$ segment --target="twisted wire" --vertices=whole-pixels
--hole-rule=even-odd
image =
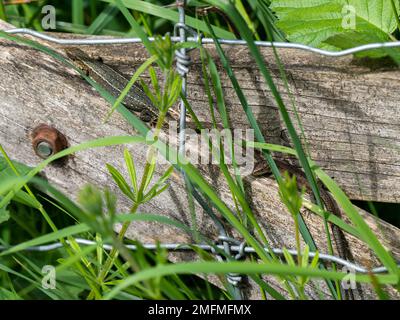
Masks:
[[[190,57],[188,54],[189,50],[185,48],[185,50],[177,50],[175,51],[176,61],[176,65],[177,71],[182,77],[186,77],[187,73],[189,72],[189,68],[192,62]],[[182,22],[178,22],[174,27],[174,37],[177,37],[178,34],[182,29],[185,33],[185,39],[186,37],[186,33],[191,33],[193,38],[196,39],[199,37],[196,32],[190,28]]]
[[[218,261],[223,262],[223,258],[217,252],[217,250],[225,251],[225,247],[224,244],[215,244],[217,245],[202,244],[171,243],[163,243],[159,244],[143,244],[140,246],[148,250],[156,250],[160,248],[173,252],[176,251],[194,251],[195,248],[210,252],[216,255]],[[348,261],[336,256],[322,253],[318,253],[319,261],[326,263],[334,263],[342,266],[361,274],[380,274],[389,272],[385,266],[381,266],[369,269],[352,262]],[[46,252],[63,248],[63,244],[60,242],[56,242],[45,245],[33,246],[21,249],[21,251]],[[229,248],[230,252],[240,254],[242,258],[246,255],[256,253],[255,249],[242,243],[238,244],[231,244]],[[75,238],[74,241],[79,244],[84,246],[99,245],[98,242],[81,238]],[[284,256],[282,248],[271,248],[271,252],[268,248],[264,248],[265,252],[270,253],[272,252],[280,257]],[[11,251],[18,246],[12,246],[0,245],[0,252]],[[132,244],[125,244],[124,246],[128,249],[133,251],[137,250],[137,246]],[[287,252],[294,257],[297,257],[297,250],[293,249],[287,249]],[[110,244],[103,244],[102,248],[107,251],[112,250],[113,246]],[[315,252],[309,252],[309,259],[312,259],[318,254]],[[397,265],[400,269],[400,263],[398,260]],[[70,240],[66,240],[66,243],[70,244]]]
[[[236,260],[238,261],[244,257],[244,253],[245,241],[241,242],[236,239],[223,235],[218,236],[218,241],[222,242],[223,247],[225,252],[228,257],[232,257]],[[236,273],[228,273],[227,276],[227,281],[231,284],[236,287],[242,282],[243,278],[242,274]],[[237,254],[233,256],[231,248],[234,245],[238,246],[239,250]]]
[[[179,13],[179,22],[174,25],[174,37],[179,36],[180,42],[183,43],[187,41],[187,34],[191,34],[193,38],[199,38],[196,32],[185,24],[185,10],[186,0],[177,0],[176,2]],[[191,64],[191,59],[186,48],[182,48],[175,51],[176,63],[176,68],[182,79],[182,95],[186,97],[187,93],[187,73],[189,72],[189,68]],[[179,152],[182,156],[185,152],[185,137],[186,115],[186,107],[182,98],[181,100],[180,105],[180,121]],[[229,273],[227,276],[227,281],[234,287],[234,295],[236,299],[242,299],[243,297],[241,290],[237,287],[242,280],[242,275],[234,273]],[[227,256],[231,258],[230,244],[236,240],[227,237],[224,228],[220,230],[219,240],[223,243],[224,250]],[[217,256],[217,258],[222,260],[222,256]],[[185,179],[185,174],[183,171],[182,173]]]
[[[236,260],[240,260],[247,254],[255,253],[254,248],[246,246],[245,242],[241,242],[235,239],[228,237],[225,232],[221,232],[217,240],[221,243],[213,246],[202,244],[191,244],[165,243],[158,246],[154,244],[144,244],[143,247],[149,250],[154,250],[158,247],[174,251],[184,251],[191,250],[195,247],[214,253],[219,261],[224,261],[221,255],[217,253],[215,248],[224,251],[227,256],[232,256],[232,252],[237,254],[232,257]],[[340,51],[329,51],[297,43],[256,41],[254,43],[260,47],[271,47],[302,50],[319,54],[324,56],[335,57],[341,57],[369,50],[400,47],[400,41],[368,44]],[[16,28],[5,31],[10,34],[27,34],[40,39],[62,45],[104,45],[121,44],[142,43],[141,38],[135,38],[69,39],[58,38],[29,29],[23,28]],[[174,42],[182,42],[186,41],[204,44],[214,44],[213,38],[205,38],[195,32],[185,24],[184,17],[184,9],[185,1],[177,1],[180,14],[180,20],[174,27],[174,36],[170,38]],[[335,263],[351,269],[359,273],[383,273],[387,272],[387,268],[383,266],[369,269],[336,256],[325,254],[319,254],[319,260],[328,263]],[[187,54],[189,50],[184,48],[176,51],[176,64],[177,72],[184,78],[182,90],[186,96],[186,77],[191,63],[190,56]],[[57,249],[63,247],[59,241],[48,245],[36,246],[25,248],[26,251],[48,251]],[[248,43],[244,40],[218,39],[219,44],[234,45],[245,45]],[[242,280],[242,275],[232,273],[227,275],[227,279],[232,285],[237,286]],[[182,101],[181,106],[181,116],[181,128],[184,132],[186,111]],[[90,240],[77,238],[76,242],[83,245],[96,245],[97,243]],[[275,255],[283,256],[283,250],[279,248],[273,248],[272,251]],[[297,256],[297,250],[290,249],[286,251],[293,256]],[[0,251],[12,249],[12,247],[4,246],[0,245]],[[111,250],[112,246],[104,243],[103,248],[106,250]],[[134,250],[138,248],[134,245],[126,245],[127,249]],[[318,253],[310,252],[309,259],[313,258]],[[154,41],[155,37],[150,37],[148,41]],[[269,252],[268,248],[264,248],[265,252]],[[190,34],[188,38],[185,33]],[[181,146],[181,150],[185,147]]]
[[[270,47],[292,49],[296,49],[311,52],[330,57],[341,57],[361,52],[372,50],[392,48],[396,48],[400,47],[400,41],[376,43],[372,43],[338,51],[330,51],[298,43],[259,41],[254,41],[254,45],[261,47]],[[60,45],[104,45],[125,44],[140,43],[143,41],[139,38],[111,38],[93,39],[89,38],[83,39],[71,39],[59,38],[26,28],[14,28],[4,31],[10,34],[27,34],[40,39]],[[232,45],[247,45],[246,40],[230,39],[218,39],[219,44]],[[214,40],[211,38],[206,38],[197,36],[195,37],[192,36],[185,39],[189,42],[199,42],[202,44],[213,44]],[[171,37],[171,42],[181,42],[180,37]],[[149,37],[148,39],[151,43],[156,39],[153,37]]]

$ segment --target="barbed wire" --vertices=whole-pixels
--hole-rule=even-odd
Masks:
[[[234,260],[240,260],[247,254],[252,254],[256,253],[255,249],[235,239],[228,237],[225,229],[220,227],[218,240],[220,244],[211,245],[203,244],[164,243],[158,244],[141,244],[145,249],[154,250],[160,248],[172,251],[186,251],[200,249],[213,253],[219,261],[227,261],[217,251],[221,251]],[[400,47],[400,41],[368,44],[339,51],[330,51],[298,43],[259,41],[254,41],[255,45],[262,47],[271,47],[306,51],[330,57],[341,57],[365,51]],[[25,34],[60,45],[108,45],[142,43],[140,38],[100,38],[69,39],[56,37],[26,28],[13,28],[5,31],[10,34]],[[202,44],[213,44],[215,39],[203,37],[185,24],[185,0],[178,0],[176,5],[179,12],[179,22],[174,25],[174,34],[171,38],[171,42],[194,42]],[[313,258],[318,254],[319,260],[325,263],[334,263],[359,273],[387,273],[387,268],[382,266],[369,269],[337,256],[314,252],[309,252],[309,259]],[[187,87],[186,77],[191,63],[187,47],[176,51],[177,71],[182,77],[182,94],[186,97]],[[180,107],[180,131],[179,152],[184,153],[184,140],[186,112],[185,103],[181,100]],[[239,284],[242,280],[242,275],[230,272],[227,276],[228,282],[232,284],[235,290],[236,298],[242,298],[242,293]],[[37,251],[42,252],[55,250],[64,246],[60,241],[50,244],[25,248],[24,251]],[[238,46],[248,45],[246,40],[232,39],[218,39],[219,44]],[[98,245],[98,243],[87,239],[77,238],[76,243],[83,245]],[[263,248],[268,253],[272,252],[280,257],[284,257],[284,250],[280,248],[274,248],[270,250]],[[297,251],[293,249],[286,249],[291,256],[297,256]],[[0,245],[0,251],[10,250],[14,247]],[[125,244],[127,249],[136,250],[138,246],[130,244]],[[103,244],[103,250],[109,250],[113,248],[111,244]],[[154,42],[155,37],[148,37],[149,42]],[[218,221],[214,221],[218,226],[223,225]]]
[[[298,43],[259,41],[254,41],[255,44],[260,47],[271,47],[302,50],[311,52],[326,56],[335,57],[340,57],[371,50],[394,48],[400,47],[400,41],[373,43],[359,46],[339,51],[334,51],[326,50]],[[93,39],[89,38],[81,39],[71,39],[59,38],[26,28],[15,28],[4,31],[11,34],[27,34],[37,38],[61,45],[104,45],[127,44],[140,43],[143,41],[139,38],[113,38]],[[190,36],[185,39],[189,42],[194,42],[204,44],[213,44],[215,39],[202,37],[199,35],[195,37]],[[244,40],[234,39],[218,39],[219,43],[227,45],[245,45],[248,43]],[[181,40],[179,36],[170,37],[172,42],[180,42]],[[148,41],[152,42],[156,39],[150,36]]]
[[[210,244],[198,244],[176,243],[161,243],[159,244],[141,244],[140,246],[148,250],[153,250],[164,249],[169,251],[178,252],[193,251],[196,249],[200,249],[208,252],[215,253],[216,249],[224,251],[226,247],[222,244],[208,245]],[[334,263],[350,269],[362,274],[366,274],[370,273],[379,274],[387,272],[387,268],[383,266],[368,269],[355,263],[348,261],[336,256],[322,253],[313,252],[309,252],[309,259],[313,258],[318,254],[318,260],[327,263]],[[46,252],[56,250],[63,247],[62,242],[56,242],[45,245],[33,246],[25,248],[21,251]],[[231,253],[234,253],[242,257],[249,254],[256,254],[255,248],[242,244],[231,244],[229,247]],[[74,241],[79,244],[84,246],[99,245],[99,242],[81,238],[75,238]],[[280,248],[271,248],[271,252],[268,248],[264,248],[266,253],[273,253],[281,257],[284,257],[284,250]],[[123,244],[126,248],[133,251],[137,250],[138,245],[130,244]],[[8,246],[0,245],[0,252],[4,252],[15,248],[12,246]],[[287,252],[294,257],[297,257],[298,253],[295,249],[287,249]],[[102,248],[107,251],[112,250],[113,246],[110,244],[103,244]],[[67,239],[65,242],[69,244],[72,242]],[[400,263],[398,263],[398,267],[400,268]]]

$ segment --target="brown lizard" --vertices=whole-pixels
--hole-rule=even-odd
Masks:
[[[81,50],[74,47],[72,47],[65,50],[68,57],[70,58],[74,65],[99,84],[113,96],[118,97],[122,92],[130,80],[126,78],[126,77],[103,62],[101,58],[92,57]],[[141,120],[152,125],[156,123],[159,113],[158,109],[147,96],[140,85],[135,82],[123,100],[124,105],[133,113],[139,116]],[[179,112],[170,108],[166,117],[166,122],[177,121],[179,126]],[[188,127],[195,128],[194,123],[190,122],[190,117],[187,116]],[[168,124],[166,123],[165,124],[164,128],[168,128]]]

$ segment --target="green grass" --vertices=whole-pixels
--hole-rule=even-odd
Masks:
[[[195,166],[178,157],[176,151],[157,139],[169,108],[180,98],[181,79],[174,70],[174,51],[181,47],[171,43],[168,37],[150,43],[146,37],[171,31],[178,18],[177,11],[165,1],[140,1],[136,0],[94,1],[57,1],[57,31],[140,37],[151,58],[136,71],[121,97],[115,97],[53,50],[34,41],[0,32],[0,37],[43,51],[75,70],[110,103],[110,114],[117,110],[139,135],[106,137],[73,146],[43,161],[33,169],[12,161],[13,156],[0,147],[0,245],[12,246],[0,254],[0,299],[212,299],[237,299],[237,291],[226,281],[226,275],[231,272],[247,274],[257,283],[262,297],[281,299],[308,299],[305,288],[308,283],[324,279],[330,290],[330,295],[320,292],[321,298],[343,299],[339,285],[345,275],[334,268],[326,268],[317,258],[308,262],[308,250],[319,251],[298,209],[303,206],[323,218],[328,246],[332,254],[332,244],[328,230],[328,223],[333,223],[364,242],[388,270],[388,274],[356,276],[356,282],[369,284],[380,298],[387,298],[385,290],[388,285],[398,289],[400,271],[391,255],[383,246],[336,183],[313,163],[295,128],[295,122],[301,126],[301,117],[292,118],[254,41],[260,39],[284,40],[283,34],[276,25],[277,19],[269,9],[267,1],[236,1],[232,3],[211,0],[203,2],[203,7],[211,5],[219,9],[202,18],[195,9],[199,2],[189,2],[187,24],[213,38],[243,38],[274,98],[294,146],[292,149],[267,143],[222,47],[216,46],[221,63],[242,106],[250,127],[254,129],[256,141],[247,144],[262,151],[280,188],[281,199],[292,215],[296,234],[298,257],[296,261],[286,252],[285,260],[263,249],[272,247],[268,240],[268,225],[265,231],[256,219],[234,160],[232,173],[223,161],[219,166],[228,186],[234,203],[233,208],[221,200],[215,186],[209,184]],[[140,211],[141,206],[168,189],[168,178],[174,169],[184,171],[187,182],[188,201],[198,200],[205,212],[214,220],[217,212],[257,253],[241,262],[233,262],[231,257],[225,255],[225,263],[216,262],[214,256],[196,248],[200,258],[197,262],[170,264],[166,251],[160,248],[154,251],[146,250],[137,241],[138,251],[129,251],[124,246],[124,236],[129,226],[137,221],[157,222],[169,225],[193,236],[200,243],[214,243],[197,232],[195,223],[190,227],[172,219]],[[89,185],[80,190],[78,200],[74,201],[37,176],[46,167],[61,157],[94,148],[138,144],[148,144],[150,152],[142,176],[138,176],[136,164],[127,149],[122,156],[128,172],[127,177],[109,164],[103,164],[124,196],[131,204],[129,212],[122,214],[116,210],[116,194]],[[149,85],[142,83],[145,91],[160,112],[152,142],[145,138],[149,129],[140,119],[126,109],[122,102],[125,95],[144,71],[149,71],[152,80]],[[220,79],[221,72],[207,51],[199,45],[191,44],[201,51],[203,79],[214,127],[218,113],[224,128],[231,128]],[[275,151],[297,156],[312,189],[316,203],[307,202],[298,191],[290,177],[281,175],[272,156]],[[30,4],[0,7],[0,16],[17,26],[41,29],[38,11],[43,4],[56,4],[52,1],[40,1]],[[351,222],[351,225],[326,211],[321,202],[317,178],[329,189]],[[42,289],[42,263],[55,265],[57,273],[57,290]],[[179,159],[159,179],[155,179],[156,164],[152,160],[157,149],[167,160]],[[43,253],[26,251],[28,247],[47,244],[59,240],[63,245],[59,249]],[[223,154],[224,146],[209,139],[209,146],[220,159],[230,156],[235,159],[232,141],[230,155]],[[280,281],[285,291],[284,296],[273,288],[261,275],[271,275]],[[193,275],[217,274],[223,286],[218,289],[205,279],[199,279]],[[74,241],[78,236],[95,241],[95,245],[83,246]],[[275,52],[283,81],[289,89],[282,64]],[[196,117],[189,102],[185,100],[188,111],[196,121]],[[107,251],[101,246],[105,243],[113,243],[113,250]],[[307,245],[306,249],[300,250],[300,234]],[[117,222],[123,226],[117,235],[113,228]],[[159,78],[153,68],[161,70]],[[194,209],[191,214],[195,222]]]

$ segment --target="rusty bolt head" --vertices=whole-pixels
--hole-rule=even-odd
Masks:
[[[56,129],[45,124],[41,124],[35,128],[32,132],[32,145],[35,152],[39,157],[45,159],[51,156],[68,147],[67,140],[63,134]]]

